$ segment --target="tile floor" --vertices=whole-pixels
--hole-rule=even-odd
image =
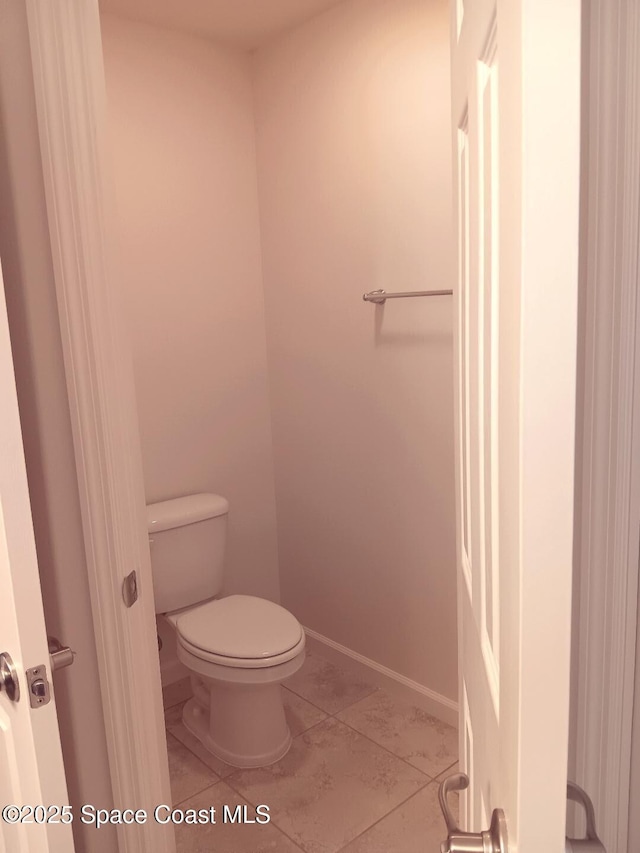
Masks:
[[[268,853],[437,853],[446,834],[437,799],[437,783],[457,762],[457,732],[419,709],[359,679],[316,654],[308,653],[304,666],[283,688],[285,708],[294,740],[289,753],[277,764],[262,769],[244,770],[234,768],[206,753],[181,723],[181,710],[189,691],[187,679],[165,689],[165,713],[173,802],[182,809],[197,808],[248,805],[250,815],[259,803],[270,806],[270,824],[179,825],[176,829],[178,853]]]

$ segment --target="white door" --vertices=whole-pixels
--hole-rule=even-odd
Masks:
[[[0,690],[0,853],[36,852],[69,853],[74,849],[68,809],[62,809],[68,802],[60,740],[53,691],[28,491],[2,277],[0,269],[0,451],[0,652],[9,655],[13,662],[20,695],[10,698],[10,684]],[[50,689],[50,702],[31,708],[26,670],[45,665]]]
[[[460,645],[461,768],[471,779],[469,791],[462,797],[462,829],[487,830],[493,808],[505,809],[511,853],[564,852],[567,765],[572,554],[579,201],[580,0],[453,0],[452,51],[452,97],[459,262],[457,295],[457,517]]]

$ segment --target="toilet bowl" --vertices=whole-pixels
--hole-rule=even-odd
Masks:
[[[230,765],[247,768],[265,766],[276,762],[286,754],[291,744],[291,735],[285,718],[280,684],[300,668],[305,658],[305,634],[296,619],[285,609],[271,602],[251,596],[232,595],[165,616],[176,629],[178,659],[190,670],[193,696],[185,705],[182,718],[185,726],[210,752]]]
[[[299,669],[305,659],[305,633],[298,620],[284,608],[268,600],[249,595],[232,595],[221,597],[228,502],[219,495],[197,494],[148,505],[147,509],[156,613],[162,615],[176,631],[178,659],[190,670],[193,696],[184,706],[183,723],[208,751],[229,764],[239,767],[259,767],[273,763],[285,755],[291,743],[291,735],[285,718],[280,684]]]

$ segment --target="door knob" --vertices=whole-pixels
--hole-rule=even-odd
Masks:
[[[4,691],[9,699],[14,702],[18,702],[20,697],[20,689],[16,671],[11,656],[6,652],[0,654],[0,692]]]
[[[507,830],[506,818],[502,809],[494,809],[489,830],[479,833],[463,832],[458,826],[456,821],[451,812],[447,799],[449,792],[464,790],[469,787],[469,778],[466,774],[458,773],[448,777],[439,785],[439,800],[449,835],[441,846],[442,853],[508,853]]]
[[[568,781],[567,786],[567,798],[584,806],[585,811],[586,821],[586,837],[583,839],[576,839],[566,838],[566,842],[565,853],[606,853],[605,848],[596,833],[595,818],[595,813],[592,801],[585,791],[576,784]]]

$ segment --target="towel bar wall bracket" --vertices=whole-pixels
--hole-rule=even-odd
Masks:
[[[388,293],[384,290],[380,289],[363,294],[363,301],[379,305],[383,305],[387,299],[431,296],[448,296],[453,294],[453,290],[443,290],[423,291]]]

